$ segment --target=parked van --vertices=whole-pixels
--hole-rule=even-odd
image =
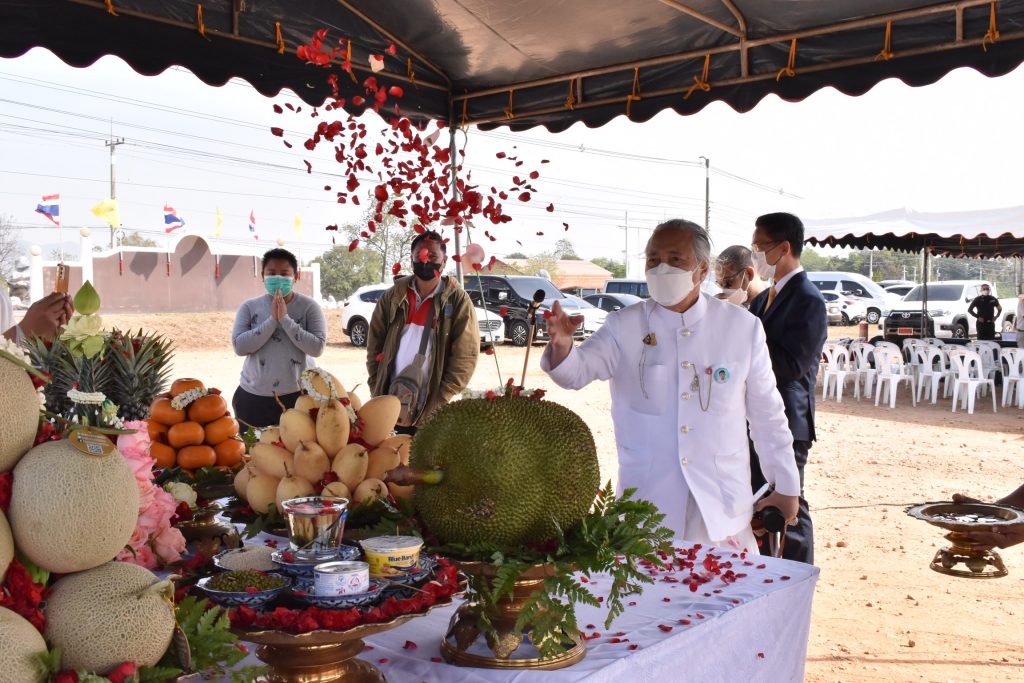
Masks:
[[[649,293],[647,283],[645,279],[636,279],[616,278],[607,280],[604,287],[604,293],[611,294],[629,294],[643,298],[649,298]]]
[[[855,297],[861,300],[864,305],[863,313],[851,318],[850,322],[858,322],[861,316],[871,324],[877,324],[882,316],[882,311],[886,309],[886,303],[885,292],[880,286],[861,274],[848,272],[829,271],[825,272],[808,272],[807,277],[820,291]]]
[[[920,336],[921,325],[922,297],[927,291],[927,309],[926,336],[942,338],[965,338],[976,333],[975,318],[967,312],[972,301],[979,295],[981,286],[989,286],[993,296],[997,296],[995,287],[983,280],[952,280],[934,282],[916,286],[886,316],[883,331],[885,338]]]

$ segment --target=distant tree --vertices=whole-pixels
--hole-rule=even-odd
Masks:
[[[155,240],[142,236],[138,231],[134,231],[127,234],[121,241],[122,246],[156,247],[160,245]]]
[[[612,273],[613,278],[626,278],[626,269],[625,264],[605,257],[598,257],[600,258],[591,259],[591,262]]]
[[[519,252],[514,252],[509,254],[504,258],[508,259],[526,259],[529,257],[525,253]]]
[[[5,277],[13,270],[17,256],[17,240],[20,232],[14,225],[12,216],[8,215],[0,215],[0,275]]]
[[[376,221],[376,200],[371,196],[367,201],[371,205],[364,213],[359,222],[342,226],[342,232],[345,236],[347,244],[354,240],[359,239],[359,250],[365,250],[376,254],[379,259],[379,276],[375,281],[382,282],[390,282],[392,266],[395,262],[408,269],[411,243],[417,234],[412,227],[415,217],[409,215],[404,219],[400,219],[388,213],[392,205],[392,201],[387,202],[383,208],[380,221]],[[372,220],[376,229],[372,232],[368,226]],[[406,222],[406,227],[401,225],[400,220]]]
[[[564,238],[557,241],[555,246],[554,253],[555,258],[559,260],[582,260],[576,253],[573,245],[571,241],[565,238]]]
[[[526,263],[520,266],[519,270],[526,275],[538,275],[545,270],[551,279],[555,278],[557,271],[557,259],[554,253],[550,252],[543,252],[529,257]]]
[[[333,296],[339,301],[345,299],[361,286],[382,282],[391,282],[380,279],[380,256],[377,252],[367,249],[357,249],[350,252],[346,247],[335,247],[312,261],[320,265],[320,274],[321,292],[323,296]]]

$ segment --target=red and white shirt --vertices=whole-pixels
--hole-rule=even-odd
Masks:
[[[418,351],[425,328],[428,311],[433,304],[433,300],[440,290],[442,281],[440,279],[438,284],[432,292],[424,298],[420,296],[415,286],[415,282],[411,283],[407,291],[407,299],[409,307],[409,313],[395,358],[392,377],[396,376],[412,363]],[[433,340],[431,336],[425,349],[424,372],[424,377],[429,379],[431,351]],[[436,315],[431,322],[431,330],[436,326],[437,320]],[[421,401],[425,400],[427,392],[423,391],[421,395]]]

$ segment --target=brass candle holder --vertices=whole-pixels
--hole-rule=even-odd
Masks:
[[[906,510],[908,515],[949,531],[944,537],[951,542],[951,546],[937,551],[929,566],[934,571],[948,575],[974,579],[1001,578],[1009,573],[998,553],[986,546],[980,545],[967,536],[970,532],[986,531],[994,527],[1024,525],[1024,511],[1007,505],[980,503],[935,502],[912,506]]]
[[[539,564],[520,575],[515,582],[511,598],[503,598],[497,605],[483,605],[471,601],[461,605],[453,616],[441,646],[442,655],[450,662],[464,666],[500,669],[525,669],[552,670],[566,667],[581,661],[586,653],[585,643],[577,636],[572,637],[563,654],[544,658],[529,639],[529,626],[520,634],[515,633],[515,624],[528,598],[541,588],[545,579],[554,575],[554,565]],[[457,562],[461,572],[472,577],[494,580],[498,567],[492,564],[480,562]],[[485,611],[488,618],[498,631],[497,637],[485,636],[480,620]]]
[[[217,504],[196,510],[191,520],[179,522],[176,526],[181,532],[186,541],[191,545],[194,551],[209,558],[214,556],[222,550],[237,548],[241,545],[240,536],[235,526],[229,522],[216,519],[216,515],[223,509]]]

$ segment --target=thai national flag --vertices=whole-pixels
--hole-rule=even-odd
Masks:
[[[185,226],[185,221],[177,215],[176,210],[172,207],[166,204],[165,203],[164,210],[165,233],[170,233]]]
[[[254,210],[251,210],[249,220],[249,231],[254,234],[254,239],[257,240],[259,239],[258,235],[256,231],[256,220],[254,214]]]
[[[60,194],[52,194],[43,196],[35,211],[52,221],[56,226],[60,227],[60,220],[59,216],[60,212],[59,202],[60,198]]]

